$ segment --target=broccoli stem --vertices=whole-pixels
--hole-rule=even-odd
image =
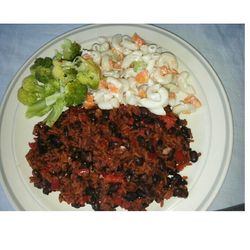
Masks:
[[[46,114],[51,108],[51,106],[48,106],[46,103],[45,99],[44,99],[42,100],[41,100],[30,106],[28,106],[26,113],[26,117],[29,118],[36,116],[42,116]]]
[[[60,116],[63,111],[64,105],[65,107],[65,102],[63,98],[58,98],[54,105],[53,106],[53,107],[47,118],[45,120],[47,126],[52,127],[53,125],[57,120]]]

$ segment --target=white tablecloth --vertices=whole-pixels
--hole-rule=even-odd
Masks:
[[[178,35],[190,43],[201,52],[214,67],[222,81],[229,98],[234,120],[234,141],[233,154],[228,173],[224,182],[218,194],[212,204],[210,205],[209,210],[216,210],[242,203],[245,201],[244,178],[244,25],[170,25],[163,24],[157,25]],[[75,24],[59,25],[6,25],[2,24],[0,27],[0,102],[2,98],[7,87],[14,75],[25,61],[39,48],[47,42],[59,35],[70,30],[80,26]],[[0,210],[14,210],[7,198],[0,184]]]

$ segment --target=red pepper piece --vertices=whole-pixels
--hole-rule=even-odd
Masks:
[[[176,120],[176,118],[168,115],[164,115],[166,116],[161,116],[160,118],[165,124],[168,129],[175,126]]]
[[[33,150],[36,150],[37,148],[37,143],[35,142],[31,142],[33,143],[29,143],[29,147]]]
[[[175,152],[175,158],[178,163],[181,163],[185,161],[186,159],[186,158],[182,150],[179,150]]]
[[[117,174],[115,175],[109,174],[104,176],[104,180],[107,182],[113,183],[122,182],[124,177],[122,174]]]
[[[51,188],[53,191],[58,189],[60,185],[60,184],[59,180],[56,178],[54,178],[51,183]]]

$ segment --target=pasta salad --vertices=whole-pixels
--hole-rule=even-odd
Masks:
[[[97,43],[93,44],[91,50],[83,50],[82,55],[83,58],[92,58],[95,63],[100,67],[103,76],[98,89],[92,92],[93,96],[93,101],[102,109],[110,109],[118,107],[121,104],[127,104],[145,107],[149,109],[152,113],[159,115],[165,115],[164,109],[169,103],[173,108],[173,112],[178,114],[183,113],[191,113],[201,106],[200,100],[196,96],[195,88],[188,82],[189,74],[187,71],[180,72],[178,68],[178,62],[176,56],[172,53],[164,50],[155,44],[146,43],[136,32],[132,37],[125,35],[117,34],[110,38],[100,37]]]

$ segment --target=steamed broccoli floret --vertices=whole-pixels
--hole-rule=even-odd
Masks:
[[[31,105],[35,103],[42,98],[44,98],[45,94],[45,91],[44,87],[40,86],[37,81],[33,75],[31,75],[23,79],[22,86],[18,91],[18,100],[25,105]]]
[[[48,96],[58,91],[60,91],[60,85],[59,81],[55,80],[56,79],[51,79],[49,82],[49,83],[44,84],[45,94],[45,96]]]
[[[72,61],[75,57],[80,55],[81,53],[81,46],[77,43],[75,41],[73,42],[68,39],[66,39],[62,45],[62,50],[63,48],[62,55],[63,59],[65,60]]]
[[[100,68],[91,60],[86,60],[80,57],[75,60],[75,64],[77,68],[78,71],[77,78],[82,84],[86,84],[87,85],[91,88],[93,89],[97,89],[98,88],[101,75],[100,72]]]
[[[60,65],[55,65],[52,71],[53,76],[57,79],[61,80],[63,82],[61,83],[65,83],[76,80],[77,70],[73,68],[64,68]]]
[[[39,82],[45,83],[49,82],[49,81],[52,77],[52,68],[53,66],[52,59],[48,57],[44,57],[46,58],[37,58],[34,63],[30,68],[31,73],[32,73]]]
[[[81,104],[85,100],[87,93],[87,87],[86,85],[82,85],[79,81],[75,80],[75,81],[68,83],[65,87],[65,98],[66,106],[73,106]]]
[[[33,94],[35,93],[29,92],[27,91],[22,88],[21,87],[18,91],[17,96],[18,100],[23,104],[28,106],[33,104],[37,102],[38,101],[38,97],[35,95]]]

